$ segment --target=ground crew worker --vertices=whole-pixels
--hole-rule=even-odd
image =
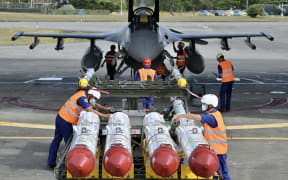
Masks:
[[[166,77],[167,76],[165,64],[163,63],[156,68],[156,73],[157,75],[161,75],[161,78],[164,82]]]
[[[230,178],[228,174],[228,170],[227,163],[226,163],[228,147],[226,133],[226,127],[224,123],[223,118],[220,112],[216,110],[216,108],[218,104],[218,99],[216,95],[212,94],[208,94],[203,96],[201,100],[202,106],[202,111],[206,113],[200,114],[193,114],[191,113],[178,115],[173,118],[173,121],[176,122],[183,118],[202,121],[201,122],[204,127],[203,134],[208,143],[216,153],[219,161],[219,164],[218,169],[221,173],[223,177],[223,180],[230,180]]]
[[[116,50],[115,52],[116,47],[115,45],[111,45],[110,49],[111,50],[106,53],[104,62],[102,63],[101,67],[103,67],[105,62],[106,62],[107,74],[109,75],[110,79],[110,80],[114,80],[114,75],[115,77],[117,63],[116,60]]]
[[[183,42],[179,42],[177,47],[178,49],[178,50],[176,49],[175,44],[174,42],[173,44],[173,48],[175,52],[176,54],[177,52],[176,63],[176,64],[181,74],[183,74],[186,67],[186,64],[185,59],[186,53],[184,49],[185,45]]]
[[[101,113],[96,110],[93,109],[89,103],[90,99],[99,97],[100,99],[100,92],[99,92],[95,93],[95,90],[89,90],[85,89],[84,83],[85,82],[80,80],[79,82],[80,90],[79,90],[67,100],[63,106],[62,106],[57,115],[55,125],[56,126],[55,131],[54,138],[50,146],[48,160],[47,164],[48,168],[54,168],[56,165],[57,152],[61,141],[62,141],[63,136],[64,138],[65,144],[73,134],[73,130],[72,125],[77,125],[79,116],[81,111],[84,110],[95,113],[101,117],[105,118],[109,118],[110,114],[105,114]],[[88,86],[88,82],[87,81],[86,87]],[[96,97],[94,97],[95,94]]]
[[[217,54],[216,58],[219,63],[218,68],[219,77],[222,78],[222,83],[220,91],[220,99],[221,105],[220,110],[221,112],[230,111],[231,98],[232,94],[232,90],[235,78],[234,75],[234,68],[231,62],[227,60],[224,59],[224,55],[220,53],[218,54]],[[225,102],[225,98],[226,96],[226,100]]]
[[[96,102],[99,101],[101,97],[101,93],[99,91],[95,90],[91,91],[89,89],[88,93],[89,95],[89,91],[91,95],[92,93],[92,97],[89,100],[90,105],[94,107],[97,110],[111,111],[113,109],[110,107],[106,107]]]
[[[143,68],[139,69],[136,74],[136,81],[147,81],[149,77],[150,78],[152,82],[153,81],[157,80],[157,75],[155,70],[151,69],[151,59],[149,58],[145,58],[143,61]],[[144,111],[147,112],[150,110],[150,106],[153,106],[154,102],[154,97],[143,97],[144,102],[143,105]]]

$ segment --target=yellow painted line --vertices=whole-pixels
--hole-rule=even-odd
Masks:
[[[10,137],[0,136],[0,140],[50,140],[54,138],[52,137]]]
[[[288,127],[288,123],[273,123],[269,124],[265,124],[247,125],[239,125],[227,126],[227,129],[230,130],[238,130],[251,129],[255,129],[272,128],[277,128]],[[37,124],[27,123],[18,123],[12,122],[0,121],[0,126],[16,127],[27,128],[45,129],[49,129],[54,130],[55,128],[55,126],[53,125]]]
[[[55,129],[55,126],[49,125],[39,124],[23,123],[18,123],[10,122],[0,121],[0,126],[18,127],[27,128],[45,129]]]
[[[273,123],[271,124],[264,124],[248,125],[243,125],[231,126],[227,126],[227,129],[230,130],[235,130],[250,129],[256,129],[271,128],[277,128],[288,127],[288,123]]]
[[[284,141],[288,141],[288,137],[227,137],[228,140],[277,140]]]

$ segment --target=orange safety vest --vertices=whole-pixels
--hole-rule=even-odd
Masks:
[[[222,69],[222,83],[234,81],[235,79],[233,72],[233,66],[231,62],[226,60],[221,62],[219,63],[221,64],[219,64]]]
[[[182,49],[183,53],[182,55],[178,53],[177,54],[177,58],[176,65],[179,66],[185,66],[186,65],[185,60],[186,53],[184,49]]]
[[[142,68],[138,70],[140,77],[140,81],[147,81],[148,77],[149,76],[150,76],[152,81],[154,81],[154,78],[156,71],[152,69],[148,69]]]
[[[218,126],[215,128],[213,128],[207,123],[204,124],[204,129],[203,134],[209,145],[215,150],[216,154],[226,154],[228,150],[228,147],[226,133],[226,129],[221,113],[218,111],[214,112],[216,113],[209,113],[209,114],[214,116],[217,122]]]
[[[166,67],[163,65],[161,65],[157,67],[156,72],[159,76],[160,75],[166,76]]]
[[[83,109],[83,107],[77,104],[77,100],[81,97],[85,96],[86,98],[86,93],[84,90],[80,90],[69,98],[61,108],[59,112],[58,113],[61,118],[68,122],[72,124],[78,124],[78,121],[80,113]]]
[[[107,53],[105,57],[106,61],[106,64],[112,64],[112,62],[115,56],[116,52],[114,51],[111,51],[107,52]]]

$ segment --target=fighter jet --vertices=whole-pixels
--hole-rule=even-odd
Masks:
[[[49,37],[58,39],[55,50],[64,50],[64,38],[86,39],[91,41],[90,46],[87,50],[82,59],[82,68],[84,72],[92,68],[96,71],[98,70],[102,59],[103,58],[101,49],[95,44],[96,40],[104,40],[116,43],[118,44],[122,59],[123,60],[118,69],[118,73],[122,73],[129,68],[137,69],[141,67],[143,59],[147,57],[151,58],[152,62],[152,67],[156,68],[167,59],[172,62],[172,56],[165,49],[169,44],[178,41],[182,41],[189,42],[189,46],[185,47],[186,55],[186,63],[188,68],[192,73],[199,74],[204,71],[205,67],[204,61],[202,56],[196,49],[196,44],[200,44],[205,45],[209,43],[205,39],[219,39],[222,50],[230,50],[228,39],[237,38],[246,38],[245,43],[252,49],[256,49],[256,47],[251,41],[251,37],[265,37],[271,41],[275,39],[267,33],[263,32],[252,34],[185,34],[175,30],[162,27],[158,25],[159,19],[159,0],[155,0],[155,6],[154,10],[148,7],[141,7],[134,9],[133,0],[129,0],[128,15],[128,25],[114,32],[95,34],[91,33],[81,34],[39,34],[19,32],[11,38],[14,42],[16,40],[21,36],[34,37],[34,42],[29,46],[32,51],[40,42],[40,37]]]

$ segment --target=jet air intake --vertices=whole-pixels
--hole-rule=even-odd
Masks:
[[[81,63],[82,70],[85,72],[87,72],[88,69],[94,68],[95,72],[96,71],[99,69],[101,61],[103,57],[103,54],[101,50],[98,46],[90,46],[86,51],[86,52],[83,57]]]
[[[195,49],[190,46],[189,46],[185,48],[186,55],[185,59],[187,68],[188,68],[190,72],[197,74],[199,74],[203,72],[205,68],[204,60],[201,54]]]

